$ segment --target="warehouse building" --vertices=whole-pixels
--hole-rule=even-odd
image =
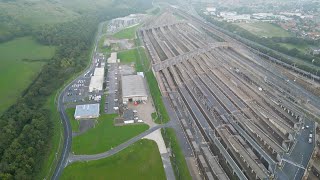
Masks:
[[[94,76],[104,76],[104,70],[105,72],[104,68],[95,68],[94,72]]]
[[[103,89],[104,73],[104,68],[95,68],[94,73],[94,74],[91,78],[90,84],[89,87],[89,92],[98,91],[102,91]]]
[[[123,103],[125,103],[133,101],[147,101],[148,96],[147,93],[145,82],[143,77],[139,75],[126,75],[128,76],[123,76],[121,77],[122,83],[122,99]]]
[[[103,83],[104,77],[102,76],[92,76],[91,79],[89,87],[89,92],[100,91],[104,90],[103,89]]]
[[[74,118],[78,120],[81,119],[87,119],[98,118],[100,114],[99,113],[100,109],[99,108],[99,104],[86,104],[82,105],[77,105],[76,108],[74,116]]]

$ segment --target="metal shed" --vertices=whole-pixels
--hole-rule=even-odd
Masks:
[[[146,87],[145,82],[143,77],[139,75],[129,75],[127,76],[122,76],[121,81],[122,79],[122,98],[123,102],[134,101],[146,101],[148,97]]]

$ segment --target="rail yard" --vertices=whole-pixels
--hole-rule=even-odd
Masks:
[[[300,179],[306,174],[310,160],[315,147],[316,137],[315,133],[316,125],[313,119],[302,110],[302,105],[311,101],[309,105],[319,110],[319,101],[317,97],[310,100],[310,96],[290,82],[276,69],[274,63],[255,53],[245,46],[204,22],[177,9],[171,8],[156,19],[139,30],[138,34],[143,41],[152,61],[152,69],[156,77],[161,91],[163,95],[169,97],[198,164],[198,169],[203,178],[208,179]],[[176,20],[177,14],[184,20]]]

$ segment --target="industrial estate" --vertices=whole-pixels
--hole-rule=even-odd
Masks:
[[[288,72],[304,75],[307,80],[311,75],[264,54],[248,46],[228,35],[221,29],[200,18],[194,16],[179,8],[171,6],[167,8],[157,16],[146,18],[141,14],[115,19],[107,23],[107,31],[112,34],[126,27],[130,27],[140,23],[136,35],[147,54],[150,64],[150,68],[158,84],[166,110],[169,112],[170,122],[166,124],[157,125],[151,115],[155,110],[159,119],[158,109],[153,108],[159,104],[154,104],[144,72],[136,72],[135,64],[123,63],[116,51],[111,51],[107,56],[96,48],[92,60],[92,64],[89,69],[70,84],[62,95],[64,106],[75,107],[73,116],[84,130],[94,127],[88,120],[96,119],[103,114],[118,114],[114,121],[115,125],[124,126],[147,123],[151,128],[144,133],[105,153],[94,155],[76,155],[69,152],[71,147],[64,149],[65,156],[61,160],[54,177],[59,177],[63,168],[75,162],[95,160],[107,157],[116,153],[136,141],[165,127],[175,126],[177,135],[184,138],[178,138],[181,148],[187,162],[188,169],[193,179],[242,179],[277,179],[282,180],[307,179],[310,174],[319,175],[320,169],[312,165],[313,158],[317,152],[318,147],[316,118],[320,110],[320,99],[287,78],[283,72]],[[156,139],[167,179],[175,179],[173,165],[170,161],[170,146],[166,146],[163,142],[163,138],[159,132]],[[106,46],[110,45],[111,40],[106,40]]]

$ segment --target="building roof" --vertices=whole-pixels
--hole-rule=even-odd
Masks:
[[[145,83],[143,77],[142,77],[139,75],[129,75],[125,76],[122,76],[122,96],[125,97],[131,97],[144,96],[148,96],[147,93]]]
[[[91,118],[98,117],[99,115],[99,105],[98,103],[96,104],[91,104],[77,105],[76,108],[74,116],[76,118]]]
[[[104,68],[95,68],[94,72],[94,76],[104,76]]]
[[[89,87],[89,91],[90,89],[95,90],[102,90],[103,88],[103,83],[104,77],[102,76],[92,76],[91,79]]]

